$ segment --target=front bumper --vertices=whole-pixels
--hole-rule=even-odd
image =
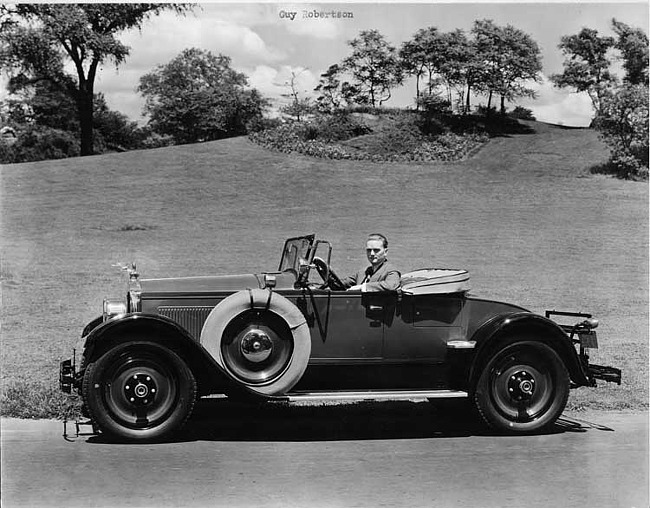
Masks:
[[[71,358],[61,361],[59,368],[59,386],[61,391],[65,393],[72,393],[73,389],[78,389],[80,388],[83,375],[82,369],[77,370],[76,359],[76,349],[73,349],[73,353]]]
[[[71,393],[73,388],[75,384],[75,367],[72,359],[68,359],[60,362],[59,377],[59,385],[61,390],[65,393]]]

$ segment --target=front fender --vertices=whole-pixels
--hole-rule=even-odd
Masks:
[[[545,317],[529,312],[519,312],[494,317],[481,326],[473,335],[471,340],[476,342],[474,359],[470,368],[469,377],[471,386],[480,374],[482,368],[492,353],[519,335],[543,342],[554,348],[564,363],[573,382],[578,385],[591,385],[590,381],[585,373],[579,357],[573,344],[568,336],[557,323]]]
[[[174,351],[185,361],[196,377],[202,395],[210,393],[226,393],[241,392],[240,387],[234,385],[230,378],[200,343],[193,339],[189,332],[173,320],[161,315],[140,313],[129,313],[106,321],[93,328],[86,337],[84,353],[84,365],[93,362],[109,350],[119,345],[130,341],[143,339],[163,345]],[[92,322],[87,328],[91,328]]]

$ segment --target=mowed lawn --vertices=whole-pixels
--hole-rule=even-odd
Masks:
[[[343,275],[364,264],[364,243],[367,232],[381,231],[390,238],[389,258],[404,271],[424,267],[466,268],[471,272],[473,295],[513,302],[540,313],[547,309],[591,312],[602,321],[598,331],[601,348],[592,355],[593,362],[623,367],[624,384],[572,391],[570,407],[646,409],[648,400],[648,184],[590,175],[589,168],[607,159],[607,150],[592,130],[559,128],[532,122],[536,133],[493,139],[468,161],[442,164],[381,164],[326,160],[269,152],[243,138],[130,153],[4,166],[1,171],[1,261],[2,291],[1,366],[3,390],[24,386],[29,393],[56,392],[59,360],[69,357],[86,323],[100,314],[104,296],[122,297],[126,280],[112,264],[136,261],[143,278],[276,270],[284,238],[313,232],[334,244],[333,265]]]

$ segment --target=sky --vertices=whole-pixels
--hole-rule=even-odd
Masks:
[[[563,56],[558,48],[561,36],[575,34],[585,27],[595,29],[602,35],[613,35],[610,22],[613,18],[648,32],[649,2],[561,2],[529,3],[525,2],[479,3],[449,1],[412,3],[390,2],[352,3],[199,3],[193,12],[181,17],[168,11],[147,21],[141,29],[123,33],[120,39],[131,48],[129,58],[118,68],[109,62],[104,65],[98,76],[96,91],[104,93],[110,107],[141,123],[147,121],[142,115],[143,98],[135,91],[140,77],[171,60],[184,49],[194,47],[229,56],[233,67],[248,76],[250,85],[275,102],[276,106],[282,102],[281,95],[288,92],[286,84],[293,72],[296,76],[299,89],[304,96],[312,94],[320,76],[331,64],[338,63],[350,53],[349,41],[358,36],[360,30],[377,29],[396,47],[410,39],[418,29],[434,26],[443,32],[462,29],[469,33],[475,20],[491,19],[498,25],[509,24],[529,34],[539,45],[542,55],[543,73],[542,82],[534,86],[538,93],[537,100],[522,100],[506,107],[521,105],[532,110],[538,120],[571,126],[587,126],[593,114],[588,96],[554,88],[548,77],[562,71]],[[412,79],[394,93],[389,106],[412,106],[416,86]],[[320,13],[334,13],[335,17],[324,18]],[[488,100],[474,99],[474,105]]]

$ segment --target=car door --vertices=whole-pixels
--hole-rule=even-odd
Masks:
[[[462,338],[462,310],[466,300],[460,293],[454,294],[424,295],[412,295],[404,294],[401,298],[396,311],[396,315],[391,324],[385,328],[383,358],[392,361],[439,363],[446,361],[447,341]]]
[[[382,303],[358,291],[305,290],[295,303],[307,317],[312,340],[311,364],[355,364],[375,361],[380,362],[382,358],[383,340],[383,308]]]

